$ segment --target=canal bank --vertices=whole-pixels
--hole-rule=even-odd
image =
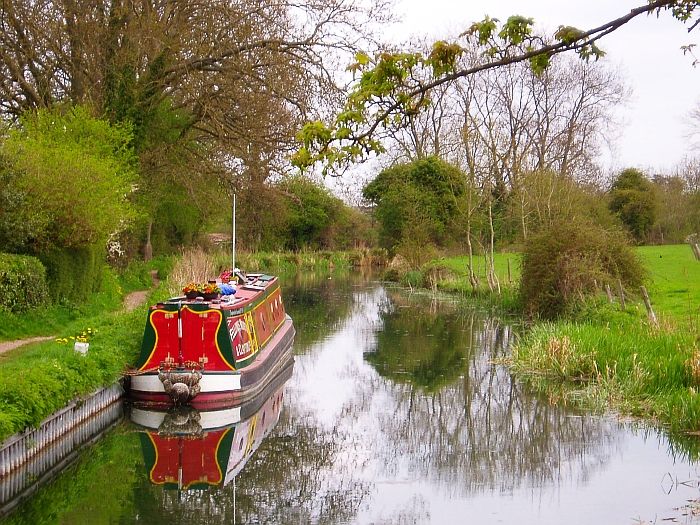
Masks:
[[[367,524],[374,523],[459,523],[467,516],[474,522],[534,524],[647,523],[673,517],[680,519],[688,500],[697,499],[698,470],[685,443],[642,424],[593,415],[549,400],[517,381],[499,361],[510,354],[515,330],[507,318],[493,317],[463,301],[384,286],[372,275],[297,274],[283,283],[287,308],[297,327],[294,374],[284,386],[280,417],[260,442],[253,442],[247,464],[228,484],[185,488],[158,482],[149,437],[127,420],[122,420],[51,484],[39,490],[2,524],[57,523],[299,523]]]
[[[697,434],[700,430],[700,272],[700,265],[688,245],[636,247],[636,252],[647,271],[647,287],[655,320],[643,303],[640,290],[627,290],[608,294],[601,288],[599,296],[589,300],[557,321],[531,321],[514,347],[513,354],[504,360],[518,377],[551,399],[597,411],[611,410],[630,416],[639,417],[676,433]],[[519,316],[517,283],[520,271],[517,254],[496,254],[494,262],[501,286],[500,292],[485,290],[474,292],[468,279],[465,256],[432,261],[418,275],[404,274],[400,280],[407,285],[412,277],[414,284],[456,294],[496,312],[507,312]],[[479,277],[483,284],[485,267],[482,260]]]

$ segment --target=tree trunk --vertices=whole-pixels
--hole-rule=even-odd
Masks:
[[[148,262],[152,259],[153,255],[153,251],[151,241],[152,229],[153,221],[149,220],[147,232],[147,237],[146,242],[144,248],[144,261]]]

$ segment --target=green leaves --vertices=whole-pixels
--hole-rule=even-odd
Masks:
[[[500,38],[510,45],[518,45],[526,41],[527,38],[531,36],[532,32],[532,27],[534,23],[534,19],[516,15],[508,18],[507,22],[503,26],[499,34]]]
[[[457,59],[461,56],[464,51],[462,47],[455,43],[450,43],[443,41],[438,41],[433,44],[432,50],[426,62],[433,70],[433,75],[436,77],[452,72],[455,68]]]
[[[566,44],[570,44],[574,43],[582,37],[583,31],[571,26],[559,26],[558,30],[554,33],[554,38],[559,41]]]
[[[44,219],[40,226],[34,229],[25,249],[43,251],[48,248],[76,247],[104,243],[112,232],[118,230],[133,217],[133,209],[129,200],[136,177],[136,159],[130,147],[131,132],[128,127],[110,125],[105,121],[91,117],[86,109],[78,107],[65,111],[41,111],[26,118],[22,123],[23,127],[12,131],[1,146],[0,154],[5,158],[9,171],[13,173],[11,180],[14,187],[23,192],[22,204]]]
[[[476,35],[479,45],[486,45],[492,38],[494,33],[497,28],[498,19],[493,19],[487,16],[480,22],[473,23],[467,33],[468,35]]]

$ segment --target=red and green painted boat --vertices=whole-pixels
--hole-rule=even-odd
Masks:
[[[230,406],[252,398],[258,394],[293,361],[292,346],[295,332],[291,318],[286,313],[277,277],[261,274],[240,275],[242,282],[237,286],[235,294],[209,300],[176,297],[149,307],[140,357],[136,369],[129,372],[126,383],[129,398],[136,406],[167,407],[186,404],[203,409]]]
[[[198,490],[227,485],[235,478],[278,422],[283,404],[284,384],[291,375],[292,369],[291,363],[280,376],[274,380],[258,395],[242,404],[210,411],[200,411],[188,406],[174,407],[165,412],[149,408],[131,407],[130,419],[141,428],[141,444],[148,475],[151,483],[179,491]]]

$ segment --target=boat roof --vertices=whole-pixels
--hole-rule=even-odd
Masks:
[[[235,286],[236,290],[236,294],[223,296],[219,299],[207,301],[200,298],[190,300],[183,296],[175,297],[169,299],[164,303],[169,304],[179,303],[186,304],[207,304],[210,308],[227,310],[243,308],[252,303],[269,289],[273,288],[277,281],[277,277],[265,274],[247,274],[247,281],[243,284],[239,284]],[[157,309],[157,305],[153,307]]]

